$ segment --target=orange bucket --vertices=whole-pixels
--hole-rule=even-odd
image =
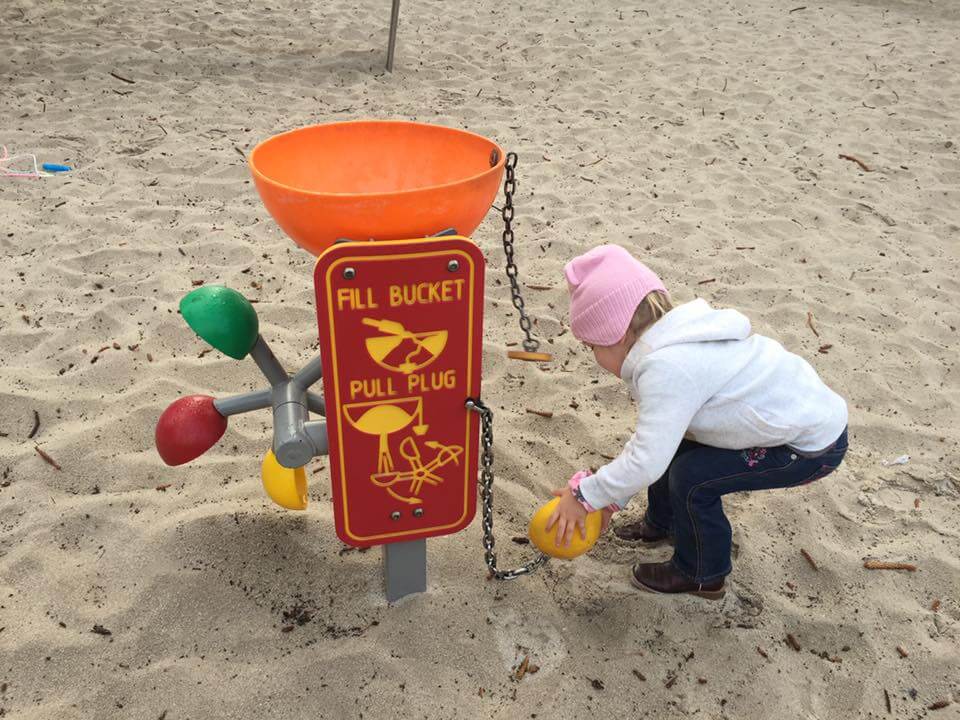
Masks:
[[[256,186],[267,209],[284,231],[300,246],[316,255],[340,238],[355,240],[389,240],[425,237],[453,227],[459,235],[469,236],[480,223],[497,195],[505,161],[503,150],[494,142],[464,130],[404,121],[355,121],[311,126],[277,135],[257,145],[248,158]]]

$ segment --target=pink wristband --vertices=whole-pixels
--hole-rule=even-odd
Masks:
[[[574,496],[588,512],[595,512],[596,510],[585,498],[580,489],[580,485],[583,479],[592,475],[588,470],[581,470],[574,474],[568,482],[568,486]],[[617,512],[623,509],[616,503],[611,503],[604,508],[611,512]]]

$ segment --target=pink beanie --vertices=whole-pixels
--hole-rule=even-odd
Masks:
[[[652,291],[667,291],[657,275],[620,246],[610,244],[597,247],[571,260],[564,268],[570,294],[570,324],[573,335],[581,341],[596,345],[605,346],[616,344],[624,337],[637,306]]]

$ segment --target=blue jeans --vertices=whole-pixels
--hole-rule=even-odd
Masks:
[[[655,528],[673,535],[675,540],[674,565],[694,581],[704,583],[724,577],[732,571],[731,558],[732,530],[722,507],[721,497],[727,493],[800,486],[826,476],[839,466],[848,448],[847,433],[845,429],[832,448],[816,458],[805,457],[787,446],[733,450],[721,449],[686,440],[682,442],[664,475],[648,489],[647,523]]]

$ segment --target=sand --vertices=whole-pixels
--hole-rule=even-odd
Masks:
[[[960,550],[957,368],[959,277],[960,8],[949,0],[652,2],[404,2],[395,74],[383,73],[388,2],[147,3],[7,1],[0,8],[0,143],[77,169],[57,179],[0,181],[0,715],[18,718],[346,718],[801,717],[920,717],[937,701],[960,702]],[[520,339],[506,289],[496,212],[473,235],[488,257],[484,396],[497,412],[497,546],[505,566],[529,558],[530,548],[511,543],[536,507],[574,471],[616,454],[632,428],[634,410],[623,386],[599,370],[567,330],[563,262],[605,240],[623,244],[658,270],[681,301],[699,297],[747,312],[757,328],[808,359],[851,404],[851,451],[839,472],[804,489],[730,497],[737,556],[726,599],[719,602],[638,594],[626,582],[632,561],[668,556],[604,537],[589,555],[506,585],[485,580],[478,519],[464,532],[429,542],[430,591],[389,607],[382,598],[379,553],[348,550],[335,537],[324,458],[311,463],[311,507],[299,515],[272,506],[260,487],[258,463],[269,442],[269,413],[237,418],[218,447],[184,468],[164,467],[152,446],[155,418],[180,393],[228,394],[262,386],[254,367],[205,350],[175,312],[194,281],[229,284],[257,300],[263,332],[289,367],[306,362],[316,341],[309,256],[284,237],[259,203],[243,157],[259,140],[299,125],[364,117],[417,119],[475,130],[519,153],[518,258],[528,289],[526,299],[555,363],[541,366],[507,361],[504,344]],[[915,563],[917,572],[865,570],[868,558]],[[526,655],[540,670],[517,681],[512,671]],[[639,497],[617,522],[637,517],[645,504]],[[906,453],[908,465],[882,465]]]

